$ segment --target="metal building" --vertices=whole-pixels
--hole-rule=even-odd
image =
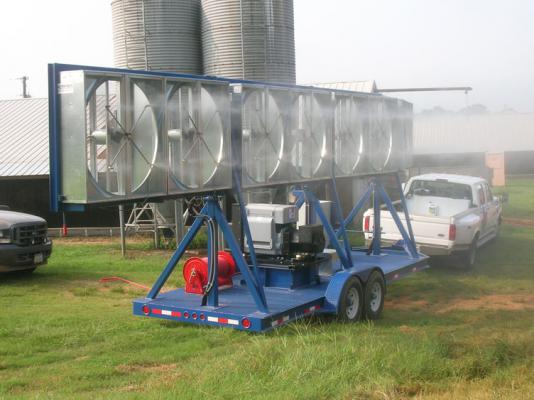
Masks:
[[[495,113],[491,112],[469,113],[437,112],[427,113],[416,114],[414,121],[414,154],[441,154],[464,153],[506,152],[523,151],[534,151],[534,113],[504,112]]]
[[[204,74],[224,77],[282,83],[294,84],[296,80],[293,0],[201,0],[201,17],[203,64]]]
[[[167,71],[197,74],[202,74],[200,31],[200,0],[113,0],[111,4],[112,12],[114,55],[116,67],[134,69]]]

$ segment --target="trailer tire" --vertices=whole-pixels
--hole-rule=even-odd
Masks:
[[[375,270],[371,274],[365,286],[364,295],[364,318],[368,320],[375,320],[380,318],[384,306],[385,290],[385,281],[383,276],[380,272]]]
[[[364,296],[362,284],[358,278],[352,275],[345,283],[341,292],[339,303],[339,307],[337,316],[340,321],[345,322],[357,322],[361,320],[362,316],[364,300]]]

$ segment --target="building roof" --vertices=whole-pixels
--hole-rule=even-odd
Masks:
[[[336,90],[342,90],[358,92],[363,93],[376,93],[377,89],[376,82],[372,80],[370,81],[349,81],[341,82],[319,83],[313,83],[312,86]]]
[[[44,98],[28,98],[30,99],[0,100],[0,177],[21,176],[39,176],[48,175],[49,171],[48,129],[48,99]]]

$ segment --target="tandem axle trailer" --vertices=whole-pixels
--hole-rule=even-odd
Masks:
[[[428,267],[428,258],[417,251],[409,223],[404,227],[379,178],[373,178],[368,189],[336,232],[331,225],[314,194],[306,190],[296,190],[297,208],[307,203],[322,223],[331,247],[315,257],[314,261],[304,265],[280,265],[266,261],[255,253],[246,214],[242,212],[241,219],[250,252],[246,257],[219,206],[215,196],[207,198],[200,217],[195,221],[148,295],[133,302],[134,315],[200,325],[226,327],[255,332],[265,332],[301,318],[316,314],[332,314],[347,322],[378,318],[382,311],[387,284]],[[188,245],[206,221],[211,221],[222,231],[234,260],[238,271],[232,278],[231,285],[224,288],[217,288],[217,275],[209,293],[203,294],[187,293],[184,288],[159,293],[183,255]],[[370,199],[375,208],[379,208],[382,200],[393,215],[404,239],[394,246],[385,248],[380,246],[380,213],[375,213],[374,240],[370,248],[350,247],[345,229]],[[216,275],[218,271],[213,250],[216,245],[217,232],[208,231],[208,256],[212,271]]]

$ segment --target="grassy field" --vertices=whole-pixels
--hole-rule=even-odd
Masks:
[[[210,398],[219,399],[261,398],[284,399],[395,399],[399,398],[444,399],[458,398],[481,399],[534,399],[534,228],[505,226],[497,242],[481,251],[476,267],[471,272],[460,272],[445,265],[415,275],[391,286],[383,318],[377,322],[345,325],[326,318],[304,320],[268,334],[258,335],[222,329],[202,328],[131,316],[131,299],[145,293],[119,283],[99,284],[100,277],[116,275],[149,285],[156,279],[170,253],[163,251],[151,251],[136,243],[126,259],[121,258],[118,243],[57,240],[50,264],[28,277],[0,276],[0,398],[63,398],[102,399],[125,398],[182,399]],[[510,200],[507,210],[516,217],[531,217],[534,212],[534,181],[513,181],[509,188]],[[182,285],[179,270],[171,280],[171,285]]]

